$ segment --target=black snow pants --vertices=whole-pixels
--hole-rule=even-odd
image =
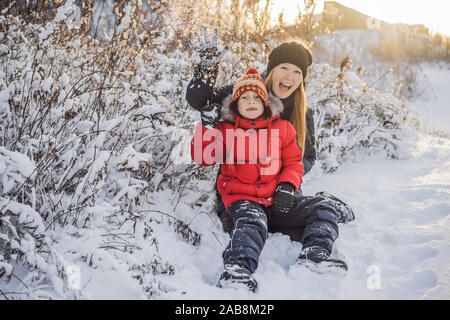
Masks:
[[[304,227],[303,233],[300,237],[300,241],[304,248],[315,246],[319,246],[324,248],[331,253],[334,241],[338,238],[338,226],[336,222],[336,218],[335,209],[327,204],[321,197],[307,196],[295,197],[294,205],[286,215],[280,216],[273,214],[272,207],[265,207],[255,202],[248,200],[240,200],[233,203],[227,208],[228,214],[230,214],[234,223],[230,241],[222,255],[223,259],[224,265],[238,265],[247,269],[253,273],[257,268],[260,255],[268,235],[268,227]]]

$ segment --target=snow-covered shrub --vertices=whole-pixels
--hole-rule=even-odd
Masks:
[[[44,241],[45,237],[44,226],[41,216],[31,207],[32,203],[32,196],[26,192],[22,191],[20,196],[21,202],[18,202],[11,199],[11,191],[19,187],[32,182],[35,170],[35,166],[26,156],[21,153],[10,151],[0,146],[0,208],[1,212],[0,219],[0,279],[10,279],[12,275],[12,267],[11,263],[21,260],[33,267],[45,265],[45,259],[41,255],[43,251],[48,250]]]
[[[419,65],[418,61],[446,61],[450,55],[450,49],[444,45],[445,41],[437,42],[430,36],[413,34],[396,30],[372,30],[351,29],[347,30],[338,30],[331,33],[319,35],[315,40],[313,47],[314,59],[315,63],[327,63],[334,67],[339,67],[340,63],[346,56],[352,60],[352,70],[359,75],[361,79],[371,87],[375,87],[381,91],[389,90],[396,96],[401,98],[416,99],[429,90],[429,86]]]
[[[69,266],[52,248],[50,239],[46,233],[43,219],[34,207],[36,203],[35,190],[31,187],[36,181],[36,168],[33,162],[22,153],[10,151],[0,146],[0,280],[0,284],[14,280],[19,280],[20,284],[29,298],[49,298],[48,293],[39,289],[45,287],[52,288],[61,296],[74,298],[78,295],[67,286]],[[24,278],[20,279],[17,275],[19,266],[25,266],[28,271]],[[8,298],[7,293],[2,291],[3,298]]]
[[[363,82],[355,73],[348,70],[348,66],[342,65],[340,70],[325,64],[312,66],[308,86],[308,104],[314,111],[316,140],[319,162],[325,171],[333,171],[345,160],[359,160],[363,156],[370,154],[380,154],[394,158],[402,158],[408,153],[408,149],[402,141],[402,133],[405,128],[408,112],[403,102],[389,93],[382,93]]]
[[[167,39],[164,27],[156,34],[139,30],[138,23],[143,14],[138,0],[130,2],[117,20],[119,28],[109,40],[102,39],[102,46],[96,39],[77,31],[76,25],[72,24],[71,2],[67,1],[59,8],[55,18],[43,27],[26,23],[17,16],[7,15],[0,16],[0,132],[2,151],[5,155],[0,163],[2,178],[1,194],[2,224],[2,280],[9,280],[14,273],[13,265],[8,263],[22,252],[28,266],[35,264],[52,277],[59,276],[62,282],[65,274],[53,274],[49,270],[60,270],[57,259],[46,259],[51,264],[46,267],[32,260],[30,255],[52,250],[45,246],[44,235],[55,234],[64,227],[88,228],[123,228],[127,221],[138,223],[152,222],[148,212],[151,193],[158,189],[178,186],[189,170],[175,171],[171,163],[170,152],[176,142],[171,140],[177,122],[185,116],[187,108],[182,93],[190,66],[186,53],[175,50],[168,52],[163,39]],[[168,224],[188,240],[197,243],[196,234],[174,216]],[[155,241],[147,247],[154,249],[147,255],[159,264],[167,265],[158,255]],[[77,261],[87,261],[93,248],[88,248]],[[108,202],[108,213],[100,214],[96,208],[103,205]],[[20,157],[25,158],[14,167],[11,163]],[[111,245],[101,249],[110,253]],[[159,292],[156,286],[151,294]],[[56,290],[63,297],[64,291]]]

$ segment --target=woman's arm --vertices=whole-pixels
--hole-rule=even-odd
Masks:
[[[307,135],[305,143],[305,148],[303,157],[304,173],[305,174],[309,172],[313,166],[317,158],[316,152],[315,141],[315,128],[314,124],[313,111],[309,108],[306,115],[307,131]]]

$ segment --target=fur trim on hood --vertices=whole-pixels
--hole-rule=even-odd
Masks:
[[[232,95],[228,95],[223,101],[221,111],[221,120],[223,121],[227,121],[233,123],[235,123],[235,117],[232,112],[229,106],[232,100]],[[276,97],[271,93],[269,93],[269,98],[268,98],[270,105],[270,106],[272,113],[272,118],[279,114],[284,110],[284,106],[280,99]]]

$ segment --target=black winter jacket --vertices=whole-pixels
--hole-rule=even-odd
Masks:
[[[186,99],[191,106],[196,110],[201,111],[203,107],[212,103],[217,103],[221,104],[226,97],[232,93],[233,86],[229,85],[217,88],[213,88],[216,75],[211,75],[207,77],[200,73],[200,75],[197,67],[196,76],[192,79],[187,88]],[[315,162],[316,156],[313,112],[309,108],[306,115],[307,135],[305,145],[305,150],[303,150],[303,155],[304,175],[311,169]],[[283,113],[281,113],[281,118],[285,120],[289,120],[293,109],[293,96],[281,100],[285,108]],[[209,78],[214,76],[214,79]]]

